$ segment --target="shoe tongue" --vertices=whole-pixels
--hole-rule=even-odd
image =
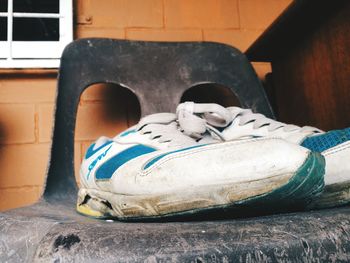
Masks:
[[[225,141],[223,133],[222,133],[226,127],[217,127],[207,124],[206,126],[206,130],[214,140],[219,141]]]
[[[142,118],[139,122],[137,126],[137,128],[138,130],[147,125],[152,124],[162,124],[164,125],[169,124],[176,121],[176,115],[172,113],[168,113],[164,112],[166,113],[158,113],[149,115]]]
[[[235,114],[242,112],[243,109],[239,107],[234,106],[230,106],[230,107],[225,108],[232,113]]]
[[[224,108],[219,112],[205,112],[203,115],[204,118],[209,125],[220,128],[224,128],[228,126],[232,121],[232,116],[229,111],[228,111]]]

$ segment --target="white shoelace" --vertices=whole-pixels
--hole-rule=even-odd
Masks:
[[[137,130],[142,134],[149,134],[149,138],[153,140],[153,139],[157,139],[159,143],[164,143],[168,142],[172,145],[180,145],[192,143],[192,145],[195,141],[182,133],[176,120],[176,115],[172,113],[158,113],[156,114],[149,115],[141,119],[137,126]]]
[[[286,124],[266,117],[265,115],[257,113],[253,113],[251,109],[244,109],[237,107],[230,107],[226,109],[228,110],[232,113],[233,117],[233,119],[240,117],[239,125],[245,125],[252,122],[254,123],[253,128],[256,129],[262,128],[262,127],[266,126],[268,127],[268,131],[271,132],[276,130],[282,128],[284,132],[301,131],[320,132],[322,131],[314,127],[308,126],[299,127],[299,126],[291,124]]]
[[[254,122],[253,129],[258,129],[267,126],[269,133],[281,128],[285,132],[299,131],[304,132],[321,132],[319,129],[309,126],[300,127],[295,125],[287,124],[282,123],[268,118],[262,114],[254,113],[249,109],[244,109],[237,107],[233,107],[225,108],[217,104],[202,104],[190,102],[186,102],[179,105],[176,112],[179,123],[185,134],[199,139],[206,131],[214,132],[220,137],[217,130],[212,128],[224,128],[230,125],[235,119],[239,118],[239,125],[242,126]]]

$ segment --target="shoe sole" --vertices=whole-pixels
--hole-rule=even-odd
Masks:
[[[179,194],[177,193],[170,193],[163,195],[132,196],[116,194],[93,189],[87,189],[83,188],[79,190],[77,204],[77,208],[78,213],[95,218],[100,219],[136,220],[181,217],[191,216],[211,212],[233,211],[238,213],[243,209],[260,207],[265,210],[267,208],[272,211],[275,211],[289,207],[300,206],[306,207],[312,200],[320,195],[324,186],[324,170],[325,166],[324,157],[318,153],[310,153],[302,166],[294,174],[285,174],[259,180],[246,182],[214,186],[197,191],[193,190]]]
[[[313,209],[319,209],[335,207],[347,205],[350,203],[350,181],[338,184],[334,184],[325,186],[323,193],[316,199],[311,202],[308,206],[308,208]]]

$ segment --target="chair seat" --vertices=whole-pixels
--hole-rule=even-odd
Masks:
[[[61,204],[52,204],[42,201],[34,205],[0,214],[0,258],[6,258],[7,262],[119,262],[312,262],[325,261],[330,262],[336,259],[340,262],[349,262],[350,240],[350,208],[343,208],[317,211],[276,215],[242,219],[207,221],[177,222],[131,223],[91,219],[80,215],[75,212],[73,203]]]

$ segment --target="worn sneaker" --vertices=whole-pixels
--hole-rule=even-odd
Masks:
[[[231,107],[225,108],[217,104],[198,104],[191,102],[186,102],[179,105],[177,111],[179,122],[187,134],[195,137],[208,131],[212,136],[223,141],[230,141],[240,139],[267,137],[283,138],[284,140],[301,145],[313,151],[322,153],[326,161],[325,188],[323,193],[320,197],[310,204],[310,208],[317,208],[337,206],[346,204],[350,202],[350,128],[325,132],[313,127],[308,126],[300,127],[295,125],[285,124],[268,118],[261,114],[254,113],[249,109],[244,109],[237,107]],[[196,123],[195,129],[187,123]]]
[[[323,188],[324,160],[320,154],[311,152],[303,147],[276,138],[263,138],[217,143],[214,139],[207,137],[194,139],[182,133],[179,129],[175,114],[161,113],[143,118],[138,125],[130,128],[113,139],[102,137],[89,147],[82,163],[80,172],[81,186],[78,194],[77,209],[79,213],[97,218],[139,219],[191,215],[211,211],[233,209],[245,207],[274,208],[284,207],[289,204],[304,203],[318,195]]]

